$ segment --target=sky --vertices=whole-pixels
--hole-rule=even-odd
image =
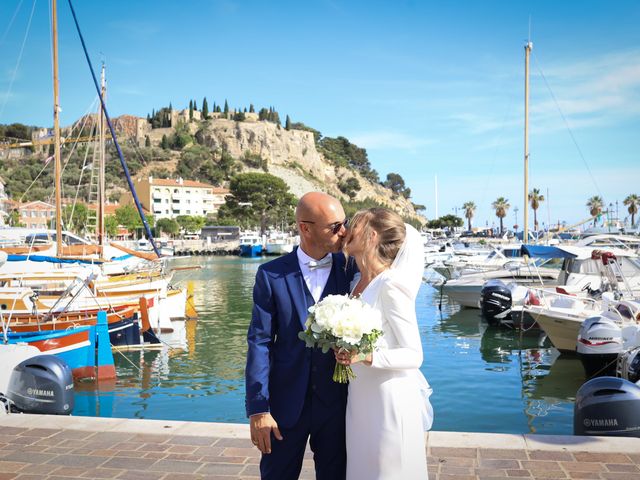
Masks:
[[[273,107],[281,114],[319,130],[325,136],[343,136],[367,150],[370,162],[383,181],[390,171],[401,175],[412,192],[412,202],[424,205],[427,218],[462,212],[462,203],[472,200],[477,206],[473,226],[498,225],[491,203],[498,197],[506,197],[511,205],[504,225],[522,224],[524,203],[524,46],[529,38],[533,44],[530,80],[529,189],[538,188],[546,198],[537,213],[542,224],[574,223],[589,217],[586,200],[598,194],[622,220],[628,215],[622,203],[627,195],[640,192],[640,2],[636,0],[581,0],[367,1],[149,0],[96,2],[88,0],[73,0],[94,69],[106,63],[108,83],[108,110],[112,117],[124,114],[143,116],[163,106],[186,108],[190,99],[239,107]],[[43,0],[1,0],[0,5],[0,122],[47,126],[52,125],[52,99],[50,2]],[[61,123],[66,126],[87,112],[96,95],[67,0],[58,0]]]

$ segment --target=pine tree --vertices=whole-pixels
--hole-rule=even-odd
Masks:
[[[209,118],[208,106],[207,101],[205,96],[202,103],[202,116],[205,120]]]
[[[291,121],[289,115],[286,116],[285,128],[286,130],[290,130],[291,128]]]

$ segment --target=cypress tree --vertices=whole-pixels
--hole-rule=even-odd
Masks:
[[[166,135],[163,135],[162,137],[161,144],[161,148],[166,150],[167,149],[169,148],[169,143]]]
[[[229,113],[229,108],[227,100],[225,99],[224,109],[224,113],[227,114]]]
[[[249,112],[251,113],[255,113],[254,105],[251,103],[249,108]]]
[[[291,123],[289,115],[286,116],[285,128],[286,130],[290,130],[291,128]]]
[[[189,120],[192,121],[193,121],[194,111],[193,107],[193,103],[190,99],[189,108]]]
[[[193,105],[194,111],[195,111],[199,110],[197,108],[197,104],[195,98],[193,101]]]
[[[150,137],[147,135],[145,139],[145,147],[151,147]]]
[[[202,103],[202,113],[203,119],[208,119],[209,115],[208,114],[208,106],[207,101],[205,96]]]

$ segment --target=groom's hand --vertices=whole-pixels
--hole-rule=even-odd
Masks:
[[[264,454],[271,454],[271,433],[273,430],[274,437],[278,440],[282,440],[283,438],[278,428],[277,422],[273,418],[270,413],[264,413],[250,416],[250,427],[251,439],[254,445]]]

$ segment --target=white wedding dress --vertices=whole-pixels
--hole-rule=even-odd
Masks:
[[[419,370],[422,363],[423,355],[415,310],[415,298],[422,279],[423,264],[423,246],[418,232],[408,225],[406,240],[391,268],[378,275],[363,291],[361,298],[380,312],[382,316],[383,336],[379,341],[370,367],[359,362],[352,367],[356,377],[349,385],[346,420],[347,467],[347,480],[424,480],[428,478],[424,434],[431,426],[433,414],[428,398],[432,390]]]

